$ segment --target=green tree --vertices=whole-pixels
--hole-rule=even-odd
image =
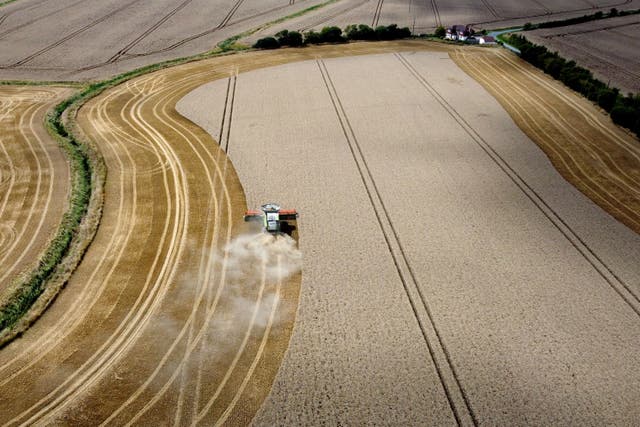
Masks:
[[[276,38],[272,37],[264,37],[266,38],[259,39],[253,46],[254,48],[261,49],[276,49],[280,47],[280,44]]]
[[[299,32],[295,31],[282,30],[275,35],[275,37],[281,46],[285,46],[298,47],[303,45],[303,40],[302,36]]]
[[[309,31],[304,33],[304,43],[307,44],[318,44],[323,42],[321,35],[317,32],[312,30]]]
[[[345,40],[342,35],[342,31],[339,27],[335,26],[330,26],[322,28],[320,35],[322,42],[331,43],[335,43],[344,42]]]

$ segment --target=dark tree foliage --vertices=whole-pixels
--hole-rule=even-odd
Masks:
[[[361,24],[359,25],[348,25],[345,29],[345,35],[347,39],[352,40],[376,40],[376,35],[374,30],[368,25]]]
[[[281,46],[299,47],[303,45],[303,39],[302,34],[297,31],[282,30],[275,35],[275,37]]]
[[[346,27],[344,32],[338,27],[333,26],[325,27],[319,32],[311,30],[302,34],[296,31],[283,30],[279,32],[273,37],[268,37],[258,40],[252,47],[262,49],[274,49],[284,46],[289,46],[293,47],[302,46],[306,44],[335,43],[342,43],[348,40],[392,40],[396,39],[407,38],[411,36],[411,30],[407,27],[399,28],[394,24],[387,26],[379,26],[375,30],[366,25],[361,24],[359,25],[350,25]]]
[[[322,42],[329,43],[339,43],[347,40],[342,36],[342,31],[339,27],[333,26],[324,27],[320,32]]]
[[[435,36],[440,38],[444,38],[446,35],[446,30],[444,26],[438,26],[435,31]]]
[[[304,35],[304,43],[307,44],[317,44],[322,43],[322,38],[320,34],[318,32],[311,30],[312,31],[305,32]]]
[[[640,135],[640,95],[634,95],[622,96],[617,88],[611,88],[600,80],[596,79],[590,71],[577,65],[575,61],[567,61],[554,52],[549,52],[546,47],[533,44],[520,35],[510,35],[508,42],[519,49],[523,59],[559,80],[572,89],[580,93],[611,114],[612,121],[633,131],[636,135]]]
[[[264,37],[266,38],[259,39],[253,46],[254,48],[263,49],[277,49],[280,47],[280,43],[273,37]]]

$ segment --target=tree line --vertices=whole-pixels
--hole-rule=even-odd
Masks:
[[[276,49],[282,47],[299,47],[311,44],[334,43],[343,43],[349,41],[374,41],[393,40],[411,37],[411,30],[407,27],[399,28],[395,23],[384,27],[384,25],[373,28],[367,25],[361,24],[357,25],[349,25],[343,30],[336,26],[330,26],[322,28],[319,32],[311,30],[303,33],[296,31],[283,30],[271,37],[260,38],[252,47],[262,49]]]
[[[517,34],[511,34],[506,41],[520,50],[520,57],[586,97],[608,112],[615,123],[631,130],[640,137],[640,95],[630,93],[626,95],[621,94],[618,88],[611,87],[603,82],[593,77],[592,72],[577,65],[575,61],[562,58],[557,52],[550,52],[546,47],[529,42],[525,37]]]
[[[593,14],[561,20],[548,21],[535,24],[530,23],[526,23],[523,28],[525,31],[543,28],[550,28],[574,25],[597,20],[622,16],[639,14],[640,10],[627,10],[619,11],[615,8],[613,8],[607,13],[600,11],[596,12]]]

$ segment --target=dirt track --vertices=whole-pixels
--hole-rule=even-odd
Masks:
[[[59,146],[48,134],[43,126],[45,113],[58,102],[71,93],[69,89],[49,87],[0,86],[0,126],[2,130],[0,145],[0,304],[10,292],[10,284],[21,273],[35,266],[35,262],[60,223],[67,204],[69,181],[68,164]]]
[[[323,47],[236,55],[190,64],[145,76],[106,92],[81,110],[80,125],[97,142],[109,167],[103,223],[78,271],[51,309],[24,337],[0,352],[0,420],[4,425],[37,422],[95,425],[106,420],[115,425],[131,421],[148,424],[198,421],[206,425],[223,418],[241,424],[251,419],[268,392],[288,343],[298,293],[299,277],[290,282],[252,287],[240,296],[216,260],[215,251],[240,231],[238,223],[246,204],[234,169],[209,135],[174,112],[173,105],[192,89],[213,80],[235,87],[238,105],[247,105],[241,72],[296,61],[371,53],[445,49],[440,45],[410,42]],[[312,417],[327,414],[328,421],[351,415],[360,420],[373,415],[360,396],[375,396],[377,377],[401,378],[376,410],[395,415],[398,421],[424,420],[426,407],[435,419],[453,422],[452,404],[466,421],[464,389],[479,420],[518,420],[518,408],[532,409],[527,401],[511,402],[508,394],[497,397],[508,413],[496,414],[490,400],[472,400],[492,389],[486,385],[506,375],[506,384],[516,388],[521,385],[545,391],[544,377],[532,384],[508,377],[514,370],[489,371],[480,363],[519,364],[522,347],[530,343],[532,336],[544,342],[537,350],[567,349],[573,336],[589,352],[614,340],[614,347],[601,349],[613,377],[621,382],[602,385],[634,398],[625,381],[634,381],[637,372],[624,370],[634,358],[637,342],[622,339],[638,321],[629,308],[617,310],[623,302],[595,271],[586,268],[584,284],[572,282],[567,290],[553,288],[552,280],[537,294],[523,280],[518,288],[492,286],[493,281],[468,278],[469,288],[451,289],[434,281],[418,278],[435,297],[435,325],[441,325],[454,359],[448,362],[442,347],[436,348],[436,357],[444,366],[444,380],[455,392],[448,402],[435,369],[430,365],[406,296],[402,292],[379,234],[373,234],[375,240],[334,252],[330,273],[354,273],[353,267],[341,268],[342,253],[361,257],[359,262],[379,268],[374,278],[367,269],[360,270],[361,280],[333,284],[349,293],[345,300],[333,299],[325,286],[303,289],[297,331],[335,357],[313,361],[314,352],[306,352],[295,337],[274,392],[259,420],[296,421],[282,408],[299,409]],[[639,284],[635,253],[637,236],[615,222],[596,222],[596,228],[571,224],[625,283]],[[514,296],[531,298],[538,304],[568,302],[561,310],[528,311],[527,300],[520,301],[506,323],[519,340],[503,347],[504,319],[491,318],[480,302],[493,296],[498,303]],[[357,316],[360,334],[353,339],[336,329],[309,329],[307,320],[317,314],[347,324]],[[347,357],[347,348],[361,353],[380,370],[366,371],[367,363],[348,373],[353,382],[331,395],[341,368],[357,362]],[[410,239],[422,221],[401,221],[398,241],[406,244],[409,263],[421,246]],[[343,99],[352,77],[338,72],[328,60],[324,74],[334,78],[337,89],[330,93]],[[354,227],[348,216],[338,219],[341,231],[369,233],[373,211],[367,206],[363,222]],[[257,130],[227,125],[224,135],[232,156],[239,147],[237,137]],[[324,274],[311,260],[321,255],[322,247],[305,248],[305,278]],[[324,223],[302,204],[301,231],[308,225],[328,237]],[[568,378],[560,361],[575,360],[571,352],[552,357],[550,375],[558,381]],[[398,191],[392,218],[426,188],[420,187],[409,194]],[[587,397],[597,409],[601,389],[586,389],[575,398],[575,407],[582,408]],[[356,104],[343,106],[360,136],[368,117],[352,118]],[[614,406],[602,411],[601,420],[621,420],[615,416],[633,415],[633,405],[616,415]],[[346,146],[335,127],[321,127],[344,152]],[[588,295],[601,295],[604,306],[596,306],[598,298],[575,298],[580,285],[589,287]],[[533,351],[521,368],[536,369],[542,355]],[[579,318],[563,331],[544,316],[565,320]],[[582,363],[574,373],[592,378],[598,373]],[[402,405],[407,392],[418,405],[411,414]],[[372,319],[364,303],[390,312]],[[340,208],[346,210],[367,200],[362,194]],[[386,163],[386,153],[374,165],[376,178]],[[460,390],[452,378],[451,367],[460,368]],[[238,297],[251,301],[249,310],[230,301]],[[585,214],[601,220],[599,209],[587,206]],[[394,293],[391,299],[380,289],[365,286],[374,282]],[[382,345],[397,344],[383,357],[377,358]],[[368,249],[379,251],[384,262],[375,262]],[[296,369],[313,369],[317,374],[301,377]],[[473,205],[465,205],[450,212],[473,212]],[[561,218],[577,219],[569,205]],[[336,187],[328,186],[324,197],[335,198]],[[335,176],[327,167],[322,178],[329,183]],[[312,385],[312,389],[296,388],[297,379]],[[492,251],[498,260],[505,248],[497,246]],[[626,257],[619,257],[622,243],[628,243]],[[430,170],[420,163],[418,167],[394,171]],[[261,194],[249,188],[253,204]],[[317,313],[309,303],[325,303]],[[306,160],[310,168],[318,160],[313,155]],[[285,389],[295,401],[283,402]],[[387,186],[381,193],[385,198],[394,191]],[[306,391],[319,399],[305,402]],[[611,232],[621,241],[601,238]],[[471,341],[465,338],[468,331],[477,332]],[[517,330],[518,321],[527,325],[523,332]],[[463,255],[469,248],[463,244],[457,250]],[[271,91],[288,84],[284,78]],[[264,148],[273,148],[264,134]],[[281,140],[296,143],[298,135]],[[377,340],[366,340],[368,333],[375,333]],[[440,238],[452,239],[445,228]],[[252,172],[265,170],[264,161]],[[365,388],[352,387],[365,379]],[[431,189],[436,198],[442,186]],[[600,338],[593,326],[603,327]],[[459,299],[446,301],[458,291]],[[266,298],[280,292],[281,299]],[[564,271],[560,264],[554,278]],[[475,245],[487,244],[479,237]],[[425,333],[433,340],[433,329]],[[344,160],[344,155],[327,159]],[[354,197],[350,191],[340,197]],[[466,216],[455,223],[465,224]]]

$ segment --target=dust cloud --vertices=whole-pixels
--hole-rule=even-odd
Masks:
[[[226,291],[220,301],[230,313],[228,320],[234,323],[230,328],[237,327],[238,323],[250,322],[255,327],[264,327],[270,322],[278,323],[277,314],[274,319],[272,311],[277,305],[282,304],[276,285],[285,283],[287,279],[301,270],[303,258],[301,251],[297,248],[296,241],[288,235],[274,235],[262,232],[250,234],[244,234],[237,237],[224,247],[217,260],[220,270],[224,272],[224,278]]]
[[[260,283],[264,280],[268,284],[280,282],[300,271],[302,264],[302,254],[296,246],[295,240],[287,235],[274,235],[265,233],[239,235],[224,248],[224,256],[222,261],[225,265],[228,280],[232,282],[243,282],[247,284]]]

